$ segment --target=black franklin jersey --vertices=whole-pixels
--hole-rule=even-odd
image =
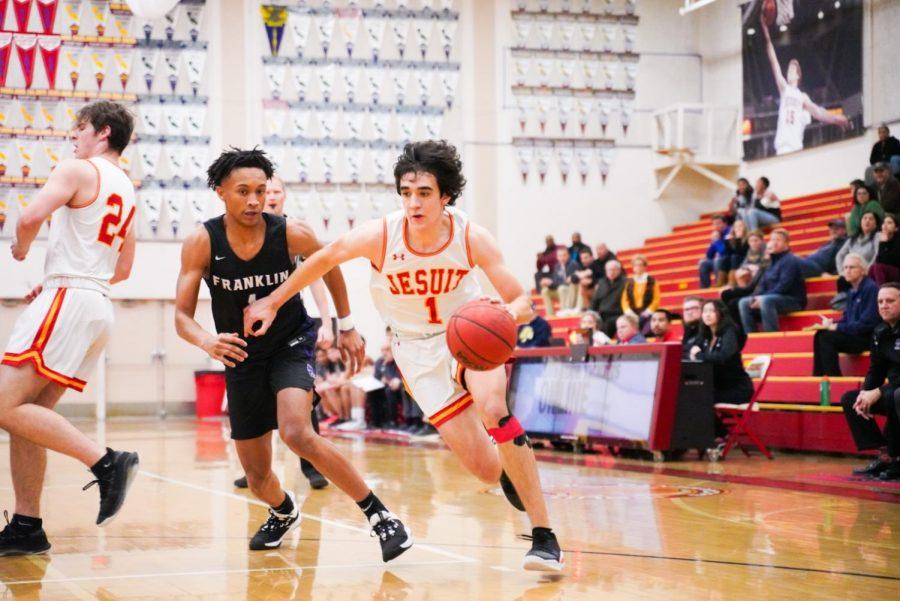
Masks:
[[[223,216],[218,216],[203,223],[210,236],[211,250],[209,269],[204,278],[210,290],[214,322],[218,333],[235,332],[243,338],[243,309],[251,302],[266,296],[286,280],[296,267],[295,259],[289,256],[286,232],[286,222],[285,218],[262,213],[266,224],[265,239],[259,252],[250,261],[244,261],[235,254],[227,240]],[[316,337],[310,334],[315,325],[308,315],[299,293],[285,303],[279,310],[274,321],[265,336],[246,338],[248,357],[246,361],[264,360],[287,346],[314,341]]]

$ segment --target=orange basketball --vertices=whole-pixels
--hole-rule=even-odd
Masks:
[[[447,342],[451,353],[465,368],[480,371],[493,369],[505,363],[509,358],[514,350],[517,338],[517,326],[511,315],[500,305],[481,300],[475,300],[467,303],[458,309],[450,318],[447,331]]]
[[[764,22],[769,28],[775,24],[777,16],[777,6],[775,0],[764,0],[763,7],[762,7]]]

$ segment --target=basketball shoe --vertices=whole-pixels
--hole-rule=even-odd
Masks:
[[[6,527],[0,532],[0,557],[7,556],[42,554],[48,552],[51,546],[42,527],[30,528],[17,523],[15,513],[11,522],[9,518],[8,513],[5,509],[3,513],[7,523]]]
[[[378,537],[381,545],[383,561],[388,562],[402,554],[412,546],[413,540],[410,530],[403,524],[395,514],[385,511],[381,511],[372,515],[369,520],[372,530],[370,535]]]
[[[249,544],[250,550],[265,550],[278,548],[286,535],[300,524],[299,508],[296,503],[293,493],[289,491],[284,491],[292,502],[293,510],[288,514],[279,514],[273,508],[269,507],[269,517],[252,538]]]
[[[558,572],[562,570],[562,552],[555,535],[550,528],[533,528],[532,535],[523,537],[532,541],[532,547],[525,557],[523,564],[524,570],[539,571],[551,571]]]
[[[128,491],[136,475],[139,464],[139,458],[137,453],[117,451],[107,448],[107,454],[95,466],[91,468],[97,478],[83,487],[85,491],[96,483],[100,488],[100,508],[96,522],[97,526],[103,526],[111,522],[121,508]]]

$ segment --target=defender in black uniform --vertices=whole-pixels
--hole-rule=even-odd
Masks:
[[[335,446],[314,432],[310,420],[314,375],[313,352],[317,332],[298,295],[291,299],[280,309],[270,330],[263,336],[243,339],[243,309],[254,300],[268,295],[294,271],[293,256],[309,256],[321,247],[312,230],[300,222],[262,213],[267,181],[272,175],[272,164],[261,150],[231,150],[222,154],[208,169],[208,183],[225,203],[225,214],[208,221],[184,242],[176,296],[176,328],[180,336],[225,365],[232,436],[251,491],[270,506],[270,515],[249,543],[252,550],[277,548],[286,534],[298,525],[300,515],[292,493],[283,491],[272,469],[271,431],[277,429],[290,450],[314,463],[323,474],[357,502],[380,541],[384,562],[397,557],[413,544],[409,530],[381,503]],[[346,288],[340,271],[335,269],[323,278],[333,298],[342,325],[337,344],[354,372],[364,355],[363,341],[350,322]],[[206,332],[194,318],[201,278],[209,286],[217,335]]]

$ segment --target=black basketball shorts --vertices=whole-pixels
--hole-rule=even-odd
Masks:
[[[314,353],[315,337],[308,334],[294,339],[282,349],[263,360],[253,361],[249,359],[235,368],[226,370],[226,387],[232,440],[244,440],[256,438],[278,428],[276,395],[279,391],[289,388],[297,388],[307,391],[313,390],[315,376]]]

